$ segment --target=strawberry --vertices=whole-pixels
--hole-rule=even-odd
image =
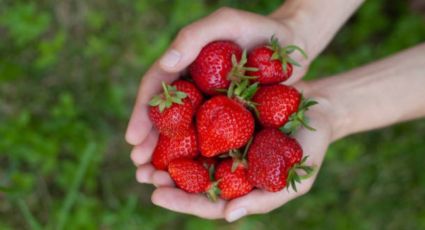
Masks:
[[[313,168],[309,166],[304,165],[306,158],[302,159],[303,151],[301,147],[295,139],[284,134],[277,129],[264,129],[257,133],[248,151],[247,158],[249,167],[247,173],[249,182],[256,187],[272,192],[280,191],[282,189],[289,183],[296,192],[296,182],[299,182],[303,178],[295,171],[299,169],[304,170],[307,174],[307,176],[311,175]]]
[[[254,130],[254,119],[251,113],[241,104],[236,101],[225,96],[215,96],[203,104],[198,111],[196,118],[197,123],[198,143],[201,154],[207,157],[215,156],[233,149],[236,149],[244,146],[252,135]]]
[[[194,161],[195,160],[180,158],[182,159],[177,159],[170,162],[168,169],[169,174],[174,181],[178,187],[187,192],[192,193],[200,193],[208,191],[211,185],[209,173],[207,169],[203,167],[201,163]]]
[[[283,85],[276,84],[278,85],[264,86],[257,91],[252,100],[256,106],[260,123],[265,127],[270,128],[280,128],[287,133],[291,133],[297,129],[301,125],[311,130],[315,130],[308,125],[304,114],[310,107],[318,102],[308,99],[304,99],[301,93],[299,93],[294,87]]]
[[[195,129],[192,125],[187,133],[187,134],[182,137],[168,137],[162,134],[159,135],[158,142],[154,150],[152,157],[152,163],[155,168],[161,170],[167,170],[169,162],[175,159],[182,158],[195,158],[198,152],[195,131]]]
[[[217,184],[219,191],[220,197],[226,200],[233,199],[244,195],[248,193],[253,189],[253,185],[248,181],[246,165],[238,161],[231,158],[228,158],[220,163],[217,168],[215,172],[215,180],[219,183]]]
[[[163,81],[162,84],[164,92],[163,93],[152,98],[150,102],[149,112],[149,116],[152,122],[163,135],[170,137],[179,136],[183,136],[188,131],[191,124],[193,112],[193,107],[191,102],[186,93],[179,91],[178,92],[174,86],[166,85]]]
[[[196,112],[202,103],[203,101],[203,96],[196,86],[192,83],[188,81],[182,80],[178,80],[172,83],[172,85],[176,87],[177,90],[185,93],[190,100],[193,106],[193,111]]]
[[[290,45],[282,48],[279,44],[278,40],[274,37],[272,37],[269,44],[260,46],[253,49],[250,53],[248,57],[247,66],[252,67],[257,69],[257,71],[253,71],[247,72],[247,75],[259,77],[254,81],[258,81],[261,84],[273,84],[281,82],[287,80],[292,74],[293,69],[293,65],[299,66],[301,65],[288,55],[297,50],[307,59],[307,54],[300,48],[294,45]]]
[[[214,95],[218,94],[220,89],[224,90],[228,88],[230,84],[229,73],[234,72],[233,70],[235,63],[241,59],[242,50],[236,43],[229,41],[216,41],[210,43],[203,47],[196,59],[189,67],[189,72],[199,89],[209,95]]]

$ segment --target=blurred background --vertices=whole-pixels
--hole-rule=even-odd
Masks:
[[[277,0],[236,0],[172,1],[124,0],[58,1],[48,0],[32,1],[0,0],[0,229],[256,229],[425,229],[425,119],[418,120],[371,132],[351,136],[332,144],[315,185],[310,193],[266,215],[252,216],[231,224],[221,221],[211,221],[172,212],[153,206],[149,200],[153,186],[136,184],[134,174],[135,170],[129,158],[130,146],[124,142],[124,134],[141,75],[164,50],[181,27],[225,5],[264,14],[269,13],[282,3]],[[425,10],[423,1],[392,1],[376,0],[366,2],[312,66],[307,79],[323,77],[353,68],[425,41]]]

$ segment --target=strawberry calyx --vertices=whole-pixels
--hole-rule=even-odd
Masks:
[[[296,184],[302,182],[300,181],[308,178],[312,176],[314,172],[315,166],[311,166],[305,165],[307,158],[308,160],[308,155],[302,158],[302,160],[298,163],[294,164],[292,168],[288,170],[287,185],[288,192],[290,187],[297,193],[297,189]],[[304,172],[304,175],[300,175],[299,172],[300,170]]]
[[[215,167],[212,163],[208,169],[210,180],[211,181],[205,192],[205,193],[210,201],[215,202],[217,201],[217,199],[221,192],[219,188],[218,189],[218,184],[220,180],[214,181],[215,180],[214,175],[215,171]]]
[[[229,156],[232,157],[233,161],[232,165],[231,170],[232,173],[236,171],[236,169],[240,166],[238,165],[242,165],[242,167],[247,168],[248,164],[246,159],[244,155],[238,150],[232,150],[230,151],[229,152]]]
[[[236,57],[234,53],[233,55],[232,53],[231,60],[233,66],[230,72],[228,73],[227,78],[228,80],[238,82],[245,79],[256,79],[256,77],[255,76],[251,76],[245,75],[246,70],[247,71],[258,71],[258,68],[248,67],[245,66],[247,62],[247,52],[244,48],[241,58],[239,62],[238,62]]]
[[[228,78],[231,82],[229,87],[227,90],[227,97],[235,99],[242,104],[254,110],[255,113],[258,114],[255,103],[251,101],[252,98],[255,94],[259,88],[259,83],[257,82],[251,84],[251,80],[258,78],[254,76],[249,76],[245,75],[245,71],[250,71],[254,72],[259,70],[257,68],[247,67],[245,66],[247,62],[247,53],[244,49],[240,62],[237,62],[236,58],[233,54],[232,59],[233,67],[231,71],[228,76]]]
[[[305,116],[305,112],[308,111],[311,106],[318,104],[318,102],[314,100],[307,98],[305,98],[302,93],[301,96],[301,101],[297,112],[293,113],[289,118],[287,123],[280,128],[281,131],[289,135],[295,132],[298,128],[302,126],[306,128],[311,131],[315,131],[316,129],[308,125],[308,117]]]
[[[289,55],[295,51],[296,51],[300,52],[305,59],[309,59],[305,51],[299,47],[295,45],[290,45],[283,47],[279,44],[278,39],[273,35],[270,40],[269,45],[265,46],[268,48],[272,50],[273,52],[272,57],[271,55],[271,60],[278,60],[280,61],[282,65],[282,69],[286,72],[288,63],[300,67],[302,66],[299,63],[289,56]]]
[[[221,181],[219,180],[212,182],[211,183],[208,187],[205,193],[206,193],[207,196],[209,200],[213,201],[211,202],[216,202],[218,198],[219,194],[220,196],[221,191],[218,186],[218,183]]]
[[[179,104],[183,104],[183,103],[182,99],[186,98],[187,94],[183,92],[177,90],[175,86],[172,86],[167,84],[163,81],[162,83],[163,93],[155,96],[150,100],[149,105],[152,106],[158,106],[161,113],[165,110],[163,109],[169,108],[171,107],[173,103]]]
[[[215,167],[213,163],[212,165],[211,165],[207,168],[208,170],[209,176],[211,181],[215,181],[214,180]],[[205,164],[204,167],[206,166]]]
[[[239,165],[242,165],[242,167],[247,168],[248,166],[247,157],[247,153],[252,143],[253,139],[253,137],[251,137],[245,146],[243,153],[242,154],[240,150],[230,150],[228,155],[231,157],[232,157],[233,161],[231,169],[232,174],[234,172],[235,172]]]
[[[245,75],[246,71],[258,71],[258,69],[257,68],[247,67],[245,66],[247,62],[247,51],[245,50],[244,49],[240,60],[238,63],[236,56],[233,54],[231,58],[232,64],[233,66],[230,72],[228,73],[227,78],[231,83],[227,91],[227,96],[230,97],[234,96],[235,91],[244,81],[245,87],[246,88],[249,84],[250,80],[256,79],[258,77]]]
[[[252,101],[252,98],[258,90],[259,88],[259,84],[260,83],[256,82],[252,84],[251,85],[249,80],[244,80],[240,83],[236,83],[236,86],[233,92],[233,98],[246,107],[252,109],[257,116],[258,117],[259,116],[259,112],[257,108],[256,107],[258,104]]]

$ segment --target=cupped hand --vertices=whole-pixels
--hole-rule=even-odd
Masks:
[[[156,204],[172,210],[188,213],[207,218],[225,218],[231,219],[230,212],[240,206],[244,206],[249,214],[267,211],[263,205],[263,210],[255,210],[247,205],[251,199],[273,199],[277,194],[288,193],[284,197],[294,197],[294,192],[283,191],[279,193],[268,193],[257,190],[245,197],[229,202],[220,201],[216,203],[212,203],[202,196],[189,194],[172,187],[174,184],[167,172],[157,170],[149,163],[158,138],[158,132],[153,128],[148,116],[148,101],[161,90],[161,81],[171,82],[179,78],[205,45],[216,40],[231,40],[237,43],[243,48],[248,50],[269,40],[272,35],[278,38],[282,45],[294,44],[304,49],[305,45],[289,23],[283,23],[270,17],[255,14],[243,11],[226,8],[221,8],[210,15],[183,28],[172,43],[170,47],[160,59],[153,64],[143,77],[140,85],[138,94],[126,133],[126,141],[134,146],[130,157],[137,167],[136,178],[141,183],[151,183],[158,187],[152,198]],[[305,60],[300,54],[295,53],[293,58],[301,64],[304,68],[295,68],[293,74],[286,84],[291,84],[302,78],[311,60]],[[311,157],[310,161],[318,163],[321,157]],[[299,136],[306,131],[300,131]],[[303,191],[302,185],[299,191]]]
[[[304,49],[305,45],[302,39],[296,34],[296,30],[292,28],[292,23],[286,23],[273,18],[252,13],[228,8],[221,8],[210,15],[181,29],[177,36],[163,56],[153,64],[143,77],[141,82],[132,114],[127,128],[126,137],[127,142],[135,146],[132,155],[133,162],[137,165],[142,165],[148,162],[155,142],[157,134],[153,131],[151,122],[148,116],[148,103],[151,98],[160,91],[162,81],[170,83],[178,78],[195,59],[204,45],[216,40],[230,40],[236,42],[243,48],[249,50],[255,46],[267,42],[273,34],[277,37],[282,45],[294,44]],[[304,68],[295,68],[292,77],[285,83],[290,84],[300,79],[306,71],[309,61],[303,58],[299,53],[295,52],[293,58],[301,64]]]

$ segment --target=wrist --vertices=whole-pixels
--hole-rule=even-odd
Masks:
[[[318,108],[321,112],[324,119],[328,124],[330,129],[330,138],[331,142],[335,141],[344,137],[345,136],[349,135],[349,129],[350,120],[347,112],[344,107],[339,106],[339,104],[334,101],[326,96],[320,96],[314,98],[318,103]]]
[[[425,80],[421,67],[425,65],[425,44],[405,51],[387,58],[347,72],[331,77],[321,79],[316,81],[310,82],[311,91],[313,95],[323,99],[325,113],[332,127],[332,139],[335,140],[351,134],[384,127],[393,124],[425,116],[425,105],[417,98],[425,98],[425,92],[423,88]]]

